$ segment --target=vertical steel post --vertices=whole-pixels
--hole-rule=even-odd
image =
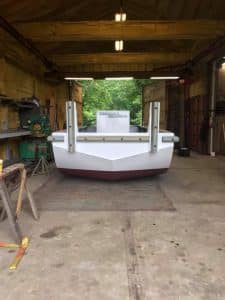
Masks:
[[[72,98],[73,98],[72,87],[73,89],[73,81],[71,80],[69,80],[68,85],[68,92],[69,100],[70,101],[66,102],[66,109],[67,127],[68,147],[68,152],[73,153],[75,150],[76,141],[77,125],[77,117],[76,106],[76,102],[74,102]]]
[[[210,109],[210,121],[211,127],[210,125],[209,140],[209,152],[211,156],[215,156],[214,145],[213,146],[214,140],[214,132],[213,123],[215,115],[215,107],[216,89],[217,65],[217,61],[214,61],[212,67],[212,75],[211,86],[211,90]]]
[[[159,129],[160,111],[160,102],[157,102],[155,101],[150,103],[149,120],[149,124],[150,142],[150,152],[153,153],[154,153],[158,151],[158,137]]]
[[[74,101],[70,101],[66,102],[66,109],[67,123],[67,127],[68,145],[68,152],[72,153],[75,151],[76,133],[76,105]]]

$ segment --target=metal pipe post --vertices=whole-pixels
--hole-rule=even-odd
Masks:
[[[214,113],[215,107],[216,87],[216,83],[217,65],[217,61],[214,61],[213,63],[212,70],[212,74],[211,89],[210,114],[210,124],[209,141],[209,152],[211,156],[215,156],[214,147],[213,148],[214,136],[214,132],[213,123],[215,115],[215,111]]]
[[[157,102],[155,101],[150,103],[149,118],[149,123],[150,147],[150,152],[153,153],[157,152],[158,150],[158,137],[159,129],[160,111],[160,102]]]

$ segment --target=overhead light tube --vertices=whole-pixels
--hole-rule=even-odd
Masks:
[[[150,79],[155,80],[175,80],[181,78],[178,76],[151,76]]]
[[[105,80],[132,80],[135,78],[133,77],[106,77]]]
[[[68,80],[94,80],[94,78],[90,77],[66,77],[63,79]]]

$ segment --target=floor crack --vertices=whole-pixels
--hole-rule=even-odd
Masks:
[[[143,299],[142,294],[142,282],[140,274],[138,260],[136,248],[134,235],[132,223],[131,213],[129,212],[125,214],[125,224],[123,232],[124,232],[125,247],[126,253],[127,275],[128,279],[129,299],[130,300],[139,300]]]

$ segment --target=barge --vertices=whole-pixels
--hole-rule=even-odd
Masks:
[[[76,103],[72,101],[66,102],[67,130],[54,132],[48,140],[52,141],[55,162],[58,169],[64,173],[71,175],[96,178],[106,180],[117,180],[155,175],[167,171],[170,166],[173,154],[174,144],[178,139],[172,132],[159,130],[160,106],[160,102],[150,102],[149,123],[148,128],[130,125],[129,111],[101,111],[97,112],[96,121],[96,127],[88,127],[78,128],[76,108]]]

